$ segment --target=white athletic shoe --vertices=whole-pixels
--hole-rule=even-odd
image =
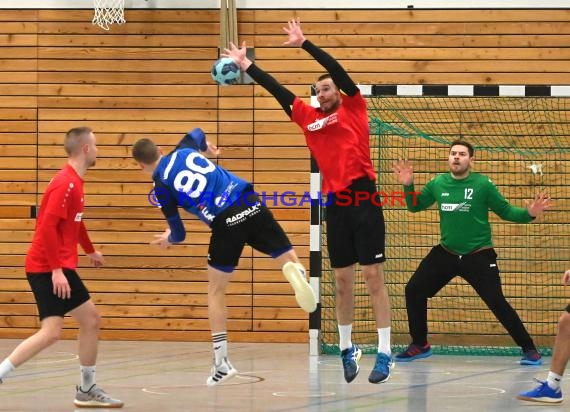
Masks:
[[[86,392],[83,392],[80,386],[75,387],[77,392],[74,401],[74,405],[80,408],[123,408],[123,402],[110,396],[95,384]]]
[[[213,365],[211,371],[211,376],[207,380],[207,386],[214,386],[226,381],[238,374],[238,372],[231,364],[225,356],[220,364],[216,365],[216,364]]]
[[[283,266],[282,270],[285,277],[289,282],[295,291],[295,295],[298,305],[305,311],[309,313],[314,312],[317,306],[317,300],[312,288],[306,279],[306,273],[304,268],[300,263],[288,262]]]

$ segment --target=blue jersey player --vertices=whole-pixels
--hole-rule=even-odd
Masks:
[[[197,128],[186,135],[171,153],[165,156],[152,140],[147,138],[138,140],[133,146],[132,154],[142,170],[151,174],[155,185],[154,195],[170,227],[151,243],[164,248],[184,241],[186,233],[179,211],[179,207],[195,215],[212,229],[208,253],[208,310],[214,350],[214,363],[211,375],[207,380],[207,386],[214,386],[236,375],[237,371],[228,360],[227,337],[227,310],[225,296],[228,283],[246,244],[263,253],[272,256],[282,268],[283,273],[292,286],[299,306],[308,313],[316,310],[316,297],[306,279],[305,270],[301,264],[287,236],[270,211],[260,200],[254,192],[251,184],[209,160],[204,154],[211,156],[219,154],[218,148],[207,140],[202,130]]]
[[[215,218],[233,204],[248,201],[240,198],[254,191],[252,185],[209,160],[201,152],[211,155],[216,155],[219,151],[213,146],[209,147],[202,129],[193,129],[169,155],[160,158],[153,172],[154,188],[154,196],[164,213],[171,227],[170,238],[174,244],[184,240],[184,229],[178,213],[179,206],[197,217],[210,227]],[[255,206],[254,202],[248,206]]]

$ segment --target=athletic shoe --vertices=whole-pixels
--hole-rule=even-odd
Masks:
[[[535,366],[542,365],[543,361],[542,361],[540,353],[536,350],[535,349],[531,349],[523,352],[523,356],[521,360],[519,361],[520,365],[530,365]]]
[[[537,402],[544,403],[561,403],[563,400],[561,389],[559,388],[556,390],[552,389],[547,383],[548,382],[535,379],[540,385],[532,390],[525,392],[520,392],[516,399],[527,401]]]
[[[359,367],[358,362],[361,358],[362,352],[354,343],[352,347],[341,351],[341,355],[344,372],[344,376],[347,383],[351,382],[355,379],[359,372]]]
[[[418,344],[411,343],[405,351],[400,353],[395,356],[394,360],[397,362],[409,362],[417,359],[426,358],[433,354],[429,343],[424,346],[416,345]]]
[[[377,355],[375,364],[368,378],[369,382],[374,384],[381,383],[388,381],[390,377],[390,370],[394,367],[394,363],[391,357],[384,353],[378,353]]]
[[[75,387],[77,392],[74,401],[74,405],[80,408],[123,408],[123,402],[108,395],[94,383],[87,392],[82,391],[80,386]]]
[[[312,288],[306,279],[306,274],[305,270],[301,264],[292,262],[288,262],[283,266],[282,270],[285,277],[289,282],[295,291],[295,297],[299,306],[305,311],[309,313],[314,312],[317,306],[317,301],[314,292]]]
[[[214,386],[226,381],[235,376],[238,372],[231,364],[225,356],[220,364],[213,364],[211,371],[211,376],[207,380],[207,386]]]

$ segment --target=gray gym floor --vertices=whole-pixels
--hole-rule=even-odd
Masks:
[[[543,367],[519,366],[515,357],[437,356],[405,364],[397,364],[389,381],[378,385],[368,384],[367,377],[374,360],[372,355],[362,356],[360,375],[349,385],[344,380],[339,356],[309,357],[307,344],[258,344],[230,343],[230,359],[240,374],[223,385],[211,389],[205,385],[211,363],[211,343],[102,341],[100,345],[97,373],[98,384],[111,395],[125,401],[124,411],[150,412],[207,411],[406,411],[411,412],[434,411],[560,411],[570,410],[570,399],[559,405],[545,406],[515,400],[516,393],[533,387],[532,377],[545,378],[551,358],[546,358]],[[75,341],[61,341],[17,369],[0,387],[0,411],[76,411],[72,403],[79,377]],[[20,340],[0,340],[0,359],[4,358]],[[563,384],[563,392],[570,393],[570,386],[567,379]]]

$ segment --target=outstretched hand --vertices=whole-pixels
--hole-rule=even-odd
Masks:
[[[241,47],[238,48],[234,43],[230,42],[229,49],[225,48],[223,53],[221,53],[221,57],[228,57],[235,61],[238,65],[242,71],[247,70],[252,63],[250,59],[246,57],[247,46],[245,41],[243,41]]]
[[[300,18],[293,18],[288,21],[288,26],[282,28],[288,35],[288,40],[282,44],[289,46],[300,47],[306,39],[305,38],[301,29]]]
[[[570,268],[568,271],[567,269],[562,278],[562,281],[563,285],[568,286],[570,285]]]
[[[151,241],[150,244],[152,245],[156,245],[163,249],[167,249],[173,244],[169,242],[168,238],[171,232],[171,230],[170,229],[166,229],[163,233],[158,235],[154,235],[155,240]]]
[[[398,162],[394,162],[393,167],[394,174],[398,181],[400,183],[406,186],[412,185],[413,181],[413,168],[411,164],[408,160],[404,160],[400,159]]]
[[[209,141],[207,141],[207,149],[204,153],[208,156],[215,157],[219,155],[220,153],[220,149],[214,144]]]
[[[546,210],[550,208],[553,204],[549,196],[545,192],[541,192],[537,194],[532,202],[525,200],[526,207],[530,216],[535,217],[539,216],[541,214]]]

